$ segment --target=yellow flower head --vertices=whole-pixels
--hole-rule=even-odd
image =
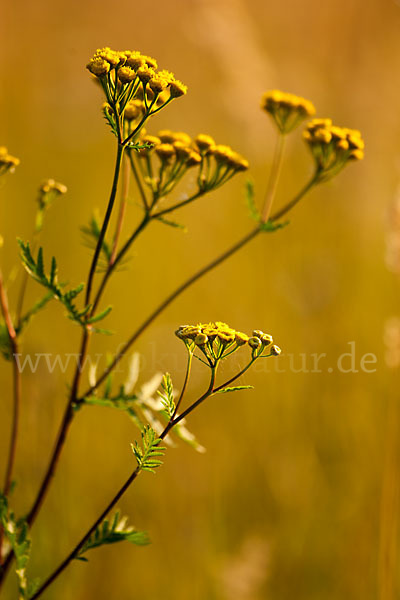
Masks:
[[[157,62],[154,58],[144,55],[143,58],[147,66],[152,68],[157,70],[158,66]]]
[[[239,349],[241,347],[247,345],[251,350],[253,358],[264,356],[278,355],[281,352],[277,346],[272,346],[273,341],[271,336],[256,329],[251,337],[243,333],[235,330],[225,323],[217,321],[204,324],[192,325],[183,325],[175,332],[178,338],[184,341],[188,349],[192,351],[197,347],[209,358],[213,360],[219,360]],[[269,354],[263,355],[263,351],[268,348]]]
[[[39,190],[40,193],[47,194],[50,192],[55,192],[58,194],[64,194],[67,192],[67,188],[64,184],[57,182],[53,179],[48,179],[43,182],[40,187]]]
[[[149,86],[154,93],[158,94],[165,90],[166,89],[168,85],[168,81],[164,78],[158,74],[151,78],[149,82]]]
[[[97,77],[101,77],[107,74],[110,70],[110,65],[107,61],[100,57],[95,57],[90,60],[86,67],[91,73]]]
[[[320,181],[328,179],[335,175],[351,160],[361,160],[364,156],[364,142],[360,132],[356,130],[334,126],[331,119],[313,119],[308,125],[303,134],[305,140],[309,146],[314,158],[316,164],[317,174]]]
[[[162,143],[159,145],[157,145],[155,149],[156,153],[162,162],[165,161],[169,161],[175,154],[175,149],[173,145],[168,143]]]
[[[155,73],[154,69],[148,66],[147,64],[143,64],[143,65],[139,67],[137,71],[137,75],[142,82],[143,83],[147,84],[154,76],[155,78]]]
[[[272,90],[263,94],[261,102],[261,108],[271,115],[278,128],[282,134],[288,134],[299,125],[301,121],[315,113],[315,106],[308,100],[299,96],[277,90]]]
[[[124,66],[118,69],[118,78],[121,83],[126,84],[124,83],[129,83],[135,79],[136,78],[136,74],[134,70],[128,66]]]
[[[178,80],[173,80],[169,85],[170,94],[171,98],[176,98],[185,95],[187,92],[187,86]]]
[[[20,165],[20,160],[17,158],[9,154],[6,147],[2,146],[0,149],[0,175],[4,174],[7,172],[14,172],[16,166]]]
[[[126,58],[126,65],[135,70],[139,69],[142,66],[146,64],[145,58],[140,52],[136,51],[127,51],[125,52]]]
[[[114,68],[119,65],[124,64],[126,58],[123,53],[118,52],[110,49],[109,47],[105,47],[96,51],[93,58],[99,58],[104,60],[109,63],[110,67]]]
[[[202,159],[201,155],[197,152],[195,150],[191,150],[188,158],[186,163],[188,167],[192,167],[197,166],[201,163]]]
[[[228,160],[228,164],[233,170],[238,171],[244,171],[248,169],[249,167],[249,162],[244,158],[236,152],[232,152]]]
[[[204,134],[199,134],[194,140],[196,145],[200,152],[206,151],[215,146],[215,142],[213,138],[211,136]]]
[[[183,142],[178,140],[173,142],[173,146],[177,157],[182,160],[183,160],[187,161],[194,151],[188,145]],[[201,156],[200,159],[201,161]]]
[[[158,70],[158,75],[166,80],[168,83],[169,84],[175,81],[175,77],[173,73],[167,70],[160,70],[159,72]]]

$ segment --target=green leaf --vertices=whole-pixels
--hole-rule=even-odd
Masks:
[[[157,392],[161,399],[163,405],[169,418],[172,418],[174,414],[176,409],[174,399],[173,386],[171,377],[169,373],[167,373],[163,376],[163,380],[161,386],[163,391],[161,392],[159,391]]]
[[[108,307],[100,313],[92,317],[87,320],[87,323],[95,323],[100,321],[107,317],[108,315],[112,310],[112,306],[110,306]]]
[[[273,221],[269,220],[265,223],[260,223],[260,228],[262,231],[271,232],[281,229],[287,226],[291,222],[287,221],[282,223],[276,223]]]
[[[163,456],[166,448],[159,445],[161,441],[152,427],[146,425],[141,432],[142,442],[142,447],[140,447],[138,443],[131,444],[132,450],[137,461],[139,470],[148,471],[154,473],[156,468],[163,464],[159,457]]]
[[[250,389],[254,389],[254,386],[248,385],[244,385],[246,386],[239,386],[222,388],[222,389],[217,391],[216,393],[228,393],[238,391],[246,390]]]
[[[5,360],[10,361],[12,354],[12,349],[8,332],[7,328],[4,321],[0,321],[0,351],[3,356]]]
[[[120,518],[120,514],[118,510],[112,519],[105,519],[96,529],[79,551],[75,559],[80,560],[87,561],[87,558],[81,556],[89,550],[105,545],[112,544],[123,541],[127,541],[135,545],[148,545],[150,541],[146,532],[138,531],[132,527],[126,525],[127,521],[126,517]]]
[[[94,212],[88,225],[81,227],[81,232],[83,233],[85,242],[87,246],[94,249],[95,248],[100,237],[101,230],[100,221],[98,215]],[[101,250],[104,263],[103,268],[109,263],[112,253],[112,249],[108,244],[106,240],[103,240]]]
[[[161,222],[166,225],[179,229],[185,232],[187,232],[187,228],[186,226],[181,224],[165,218],[166,217],[159,216],[161,217],[157,217],[157,220]]]
[[[18,579],[19,595],[19,600],[28,599],[33,592],[31,591],[37,586],[37,582],[29,583],[27,578],[26,569],[29,561],[31,548],[31,542],[28,536],[28,525],[24,519],[16,520],[14,513],[9,510],[7,498],[0,492],[0,517],[4,535],[8,541],[15,556],[15,571]]]
[[[114,115],[107,110],[107,106],[102,109],[103,115],[105,119],[109,125],[113,134],[117,137],[118,137],[118,133],[115,121]]]
[[[83,327],[86,327],[85,316],[90,309],[90,306],[86,306],[83,310],[79,310],[74,303],[77,296],[83,291],[84,287],[83,283],[72,289],[64,293],[63,289],[66,285],[57,283],[57,266],[56,259],[52,257],[50,274],[46,275],[45,270],[43,253],[43,249],[39,247],[36,263],[31,253],[29,242],[25,243],[21,239],[17,240],[21,250],[21,259],[26,269],[33,279],[46,288],[49,289],[53,297],[63,304],[67,310],[68,317]],[[44,304],[39,306],[39,310]]]
[[[256,205],[255,200],[254,182],[251,180],[247,180],[245,186],[246,184],[246,198],[247,204],[251,218],[258,222],[261,220],[261,215]]]

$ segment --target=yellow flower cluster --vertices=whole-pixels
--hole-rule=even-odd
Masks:
[[[155,136],[143,133],[139,140],[141,144],[149,144],[148,148],[141,149],[139,154],[142,158],[146,158],[145,164],[142,168],[145,182],[159,195],[165,195],[171,191],[190,167],[199,167],[197,180],[199,189],[203,191],[208,191],[221,185],[236,173],[247,169],[249,165],[247,161],[228,146],[216,145],[212,137],[202,134],[198,135],[193,141],[188,134],[181,132],[175,132],[168,130],[162,130]],[[159,161],[158,170],[152,159],[155,155]]]
[[[175,333],[179,339],[183,340],[187,347],[192,350],[197,347],[204,353],[206,357],[215,360],[219,360],[231,354],[242,346],[246,345],[251,348],[253,358],[258,358],[262,356],[280,355],[281,351],[279,347],[274,345],[272,336],[259,330],[254,330],[251,336],[235,330],[225,323],[217,321],[205,324],[199,324],[195,326],[187,325],[180,326]],[[266,348],[269,354],[262,354]]]
[[[334,126],[331,119],[313,119],[308,125],[303,134],[304,139],[308,143],[316,163],[317,170],[320,174],[321,178],[326,179],[336,174],[348,161],[357,160],[362,160],[364,157],[364,143],[360,131],[341,127]]]
[[[17,158],[9,154],[7,148],[3,146],[4,147],[0,147],[0,176],[8,172],[13,172],[16,166],[20,165],[20,160]]]
[[[115,51],[107,47],[107,48],[98,49],[87,65],[87,69],[95,76],[99,78],[104,78],[109,75],[108,86],[117,87],[118,91],[122,91],[126,85],[133,84],[142,83],[144,87],[149,87],[149,93],[157,96],[168,89],[170,99],[178,97],[187,93],[187,87],[174,76],[171,72],[164,70],[157,71],[158,66],[157,62],[154,58],[144,55],[137,51]],[[112,71],[114,74],[114,78],[109,77]]]
[[[305,119],[315,114],[315,108],[311,101],[299,96],[290,93],[286,93],[278,90],[272,90],[263,94],[261,102],[261,108],[271,115],[274,121],[282,134],[288,134]]]

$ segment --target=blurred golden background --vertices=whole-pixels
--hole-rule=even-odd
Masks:
[[[386,319],[399,312],[397,279],[385,266],[387,216],[400,182],[400,2],[392,0],[281,1],[241,0],[173,0],[148,3],[89,1],[4,2],[0,24],[1,54],[1,141],[22,163],[0,191],[0,231],[6,240],[0,256],[4,271],[10,275],[18,262],[15,238],[31,236],[37,186],[49,176],[68,185],[68,193],[49,212],[43,238],[47,256],[57,255],[62,279],[77,283],[85,279],[90,258],[78,228],[87,222],[94,206],[104,211],[112,175],[115,143],[100,113],[101,96],[84,67],[96,47],[131,48],[152,56],[189,86],[189,94],[161,113],[147,129],[152,133],[162,128],[208,133],[248,157],[259,201],[264,193],[275,137],[274,126],[258,106],[265,89],[278,88],[305,96],[316,104],[318,117],[332,117],[337,124],[360,129],[366,141],[366,160],[350,166],[330,183],[317,187],[291,215],[291,227],[259,238],[180,297],[139,340],[134,349],[142,354],[141,383],[158,371],[170,371],[178,388],[182,383],[185,352],[173,333],[179,324],[220,319],[245,332],[257,327],[271,333],[284,352],[279,373],[268,361],[268,372],[256,370],[243,377],[257,389],[214,399],[192,416],[189,426],[208,450],[204,456],[181,444],[168,451],[164,467],[154,476],[143,476],[118,505],[138,528],[148,530],[153,544],[144,548],[122,545],[91,552],[89,565],[76,563],[42,596],[47,600],[115,599],[216,600],[338,600],[344,597],[387,600],[400,597],[399,562],[396,554],[399,468],[396,435],[398,376],[386,367],[383,336]],[[156,224],[138,240],[127,269],[115,276],[104,300],[116,306],[106,324],[118,333],[97,340],[92,353],[112,352],[175,286],[252,227],[244,200],[244,178],[241,174],[219,191],[181,211],[175,218],[188,226],[188,234]],[[134,463],[129,444],[137,433],[123,414],[91,406],[81,411],[73,425],[51,492],[33,530],[32,575],[46,576],[72,547],[127,476]],[[23,411],[16,469],[15,509],[19,514],[28,509],[43,473],[64,408],[68,375],[42,369],[24,378]],[[24,339],[24,353],[77,353],[79,332],[55,303],[32,324]],[[298,131],[290,137],[276,203],[289,199],[309,177],[313,163]],[[2,457],[6,453],[11,412],[9,364],[0,365],[2,405],[0,435]],[[335,364],[340,355],[350,350],[353,341],[358,372],[340,372]],[[374,372],[363,372],[359,362],[366,352],[377,356]],[[207,383],[200,368],[192,383],[193,398]],[[327,353],[319,373],[312,373],[311,354]],[[135,223],[141,215],[132,192],[129,219]],[[30,282],[28,296],[31,303],[42,294],[38,286]],[[15,598],[15,580],[11,575],[5,598]],[[16,297],[19,279],[9,288],[11,301]],[[307,369],[301,369],[301,352],[305,355]]]

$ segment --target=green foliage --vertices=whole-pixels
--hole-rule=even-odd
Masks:
[[[21,259],[25,268],[33,279],[43,286],[51,291],[52,297],[61,302],[66,309],[69,318],[84,328],[89,323],[93,323],[105,318],[111,310],[110,306],[101,313],[90,318],[86,318],[92,306],[88,304],[83,310],[79,310],[74,302],[77,296],[83,291],[84,287],[83,283],[70,290],[63,292],[65,285],[58,282],[58,269],[55,257],[52,257],[50,273],[46,275],[43,254],[43,248],[39,248],[36,261],[31,252],[29,242],[25,243],[21,240],[18,240],[21,251]],[[36,313],[42,306],[37,307]],[[47,302],[47,298],[43,305]]]
[[[10,343],[10,340],[7,328],[4,321],[0,321],[0,353],[3,355],[4,359],[9,361],[11,358],[12,351]]]
[[[289,221],[288,221],[281,223],[276,223],[275,221],[269,220],[268,221],[264,223],[260,222],[260,228],[262,231],[269,232],[273,232],[283,228],[289,225]]]
[[[186,233],[187,232],[187,228],[186,226],[161,216],[156,218],[158,219],[157,220],[166,225],[175,228],[179,229]]]
[[[161,401],[169,418],[172,418],[174,414],[176,409],[174,399],[173,386],[171,377],[169,373],[166,373],[163,377],[162,385],[161,386],[163,391],[161,392],[159,391],[157,392],[161,399]]]
[[[113,134],[117,137],[118,137],[118,133],[116,125],[114,113],[111,111],[109,111],[109,107],[105,105],[102,109],[103,115],[106,121],[109,125]]]
[[[85,244],[92,249],[95,248],[99,239],[101,230],[100,222],[97,213],[94,213],[91,218],[88,225],[81,227],[81,231],[84,237]],[[106,240],[103,240],[101,251],[101,255],[103,260],[99,270],[104,270],[108,264],[111,258],[112,250]]]
[[[35,592],[38,587],[38,581],[29,582],[27,576],[26,571],[30,556],[31,546],[31,542],[28,536],[28,525],[24,519],[16,520],[13,512],[9,511],[7,498],[0,492],[0,521],[3,529],[4,535],[15,555],[15,572],[18,578],[19,592],[19,600],[27,599]]]
[[[120,514],[117,510],[112,520],[106,519],[99,525],[91,536],[87,540],[80,550],[78,554],[75,558],[87,562],[87,558],[83,556],[87,551],[105,545],[112,544],[123,541],[127,541],[135,545],[146,545],[150,543],[147,533],[135,530],[132,526],[126,526],[127,521],[127,517],[120,518]]]
[[[76,410],[83,405],[94,405],[117,409],[126,413],[129,417],[139,429],[142,429],[143,423],[138,414],[137,408],[136,407],[138,398],[136,394],[128,395],[124,393],[123,387],[122,386],[117,394],[113,396],[107,394],[107,390],[103,397],[92,396],[83,398],[75,406]]]
[[[246,198],[247,204],[251,218],[258,222],[261,220],[261,215],[256,205],[255,200],[254,182],[251,180],[247,180],[245,186],[246,184]]]
[[[241,386],[227,387],[221,389],[214,393],[227,393],[245,390],[252,389],[254,389],[254,386],[250,385],[245,385]]]
[[[141,432],[142,442],[142,447],[140,447],[138,443],[131,444],[132,450],[137,461],[139,470],[148,471],[154,473],[156,468],[162,465],[162,461],[158,457],[164,456],[165,447],[159,446],[160,440],[153,428],[148,425],[143,428]]]

